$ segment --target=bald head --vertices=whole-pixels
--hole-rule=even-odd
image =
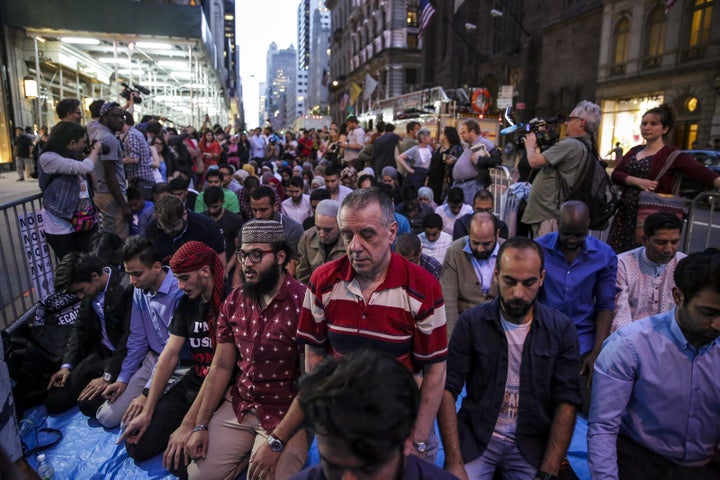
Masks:
[[[587,229],[589,225],[589,210],[585,203],[578,201],[567,201],[561,205],[559,213],[559,224],[567,226],[571,230]]]
[[[480,260],[486,260],[491,256],[496,246],[499,229],[496,222],[497,222],[493,215],[485,212],[478,212],[473,215],[471,219],[468,240],[469,245],[474,256]]]
[[[562,249],[566,251],[572,251],[577,250],[583,246],[588,233],[589,221],[589,212],[588,208],[583,202],[577,201],[569,201],[562,204],[560,208],[558,223],[558,240]]]

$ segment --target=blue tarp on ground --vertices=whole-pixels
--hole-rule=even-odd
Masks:
[[[123,445],[114,445],[120,435],[120,428],[104,429],[96,420],[87,418],[76,408],[57,416],[47,416],[44,407],[37,407],[27,412],[26,417],[31,419],[36,426],[55,428],[63,431],[63,440],[56,446],[44,452],[55,468],[55,480],[89,480],[112,479],[135,480],[162,480],[175,478],[162,466],[161,455],[147,461],[137,464],[128,456]],[[587,453],[586,440],[587,424],[582,418],[578,417],[573,438],[567,455],[573,468],[581,480],[590,480],[587,464]],[[313,464],[319,461],[316,443],[312,443],[307,464]],[[435,463],[442,465],[444,458],[444,453],[441,449]],[[36,459],[31,457],[30,462],[33,467],[37,467]],[[41,445],[44,439],[39,438]]]

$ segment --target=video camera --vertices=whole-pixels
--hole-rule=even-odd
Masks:
[[[147,88],[137,84],[134,85],[134,88],[131,88],[129,84],[122,82],[121,81],[121,85],[125,88],[120,92],[120,96],[128,100],[132,99],[133,103],[142,104],[142,98],[140,94],[148,95],[152,92]],[[131,95],[136,92],[139,95]]]
[[[559,134],[555,126],[558,122],[557,117],[546,120],[535,118],[526,123],[515,123],[511,114],[511,107],[508,107],[504,113],[504,117],[509,126],[501,130],[499,134],[509,136],[511,141],[519,148],[524,146],[524,139],[526,134],[530,132],[535,133],[538,147],[543,150],[555,144],[559,139]]]

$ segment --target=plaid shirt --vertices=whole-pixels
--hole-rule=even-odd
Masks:
[[[150,148],[142,132],[141,132],[134,127],[130,127],[126,134],[123,143],[125,157],[130,157],[139,159],[139,163],[135,164],[125,164],[126,177],[128,182],[136,178],[154,183],[155,182],[152,170],[152,156]]]

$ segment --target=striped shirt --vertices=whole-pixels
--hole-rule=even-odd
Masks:
[[[423,366],[445,360],[447,353],[447,336],[444,303],[439,282],[427,271],[393,253],[385,280],[372,294],[370,301],[366,304],[348,257],[344,257],[321,266],[313,272],[305,298],[297,334],[298,343],[327,349],[332,355],[341,355],[364,347],[378,349],[391,355],[414,372],[420,371]]]

